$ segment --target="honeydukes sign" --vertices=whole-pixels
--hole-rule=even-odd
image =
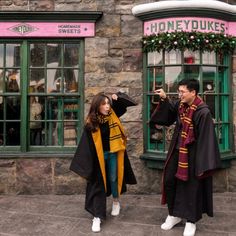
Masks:
[[[209,18],[193,17],[178,17],[174,18],[169,18],[153,20],[145,22],[144,23],[144,35],[148,35],[161,33],[165,32],[182,31],[192,31],[209,32],[220,33],[229,34],[233,33],[235,26],[235,24],[226,21]]]
[[[148,36],[149,35],[163,33],[167,32],[180,31],[189,32],[194,31],[206,33],[210,33],[209,32],[229,35],[236,36],[236,5],[231,5],[220,1],[214,0],[179,0],[163,1],[165,0],[157,2],[137,5],[132,8],[132,13],[143,21],[143,27],[144,35]]]

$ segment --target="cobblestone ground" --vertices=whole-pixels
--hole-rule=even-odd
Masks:
[[[102,231],[99,233],[91,233],[91,215],[84,210],[84,195],[26,195],[10,196],[2,195],[0,198],[0,236],[82,236],[86,235],[107,236],[182,236],[184,227],[184,222],[179,224],[173,229],[167,232],[160,229],[160,225],[164,220],[167,214],[167,210],[165,206],[160,205],[160,195],[123,195],[121,198],[121,204],[122,208],[119,217],[114,217],[110,216],[111,206],[111,199],[108,199],[107,206],[107,220],[102,223]],[[205,216],[202,220],[198,222],[196,236],[236,236],[236,193],[231,193],[227,192],[214,194],[215,217],[211,218]]]

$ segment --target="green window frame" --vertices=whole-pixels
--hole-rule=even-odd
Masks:
[[[177,89],[177,85],[180,80],[184,78],[194,78],[199,80],[200,84],[200,90],[199,94],[209,106],[214,120],[215,128],[218,139],[220,150],[222,154],[231,153],[233,147],[232,118],[230,114],[232,114],[232,109],[229,72],[230,70],[230,55],[212,52],[192,51],[188,50],[182,51],[178,50],[166,51],[164,50],[160,52],[155,51],[144,54],[144,68],[146,68],[144,75],[144,150],[144,154],[140,157],[146,160],[150,160],[150,167],[156,168],[163,168],[164,163],[174,128],[174,125],[169,127],[159,126],[150,126],[149,121],[150,117],[158,102],[158,97],[153,91],[159,87],[163,87],[167,94],[171,99],[178,99]],[[159,164],[153,164],[153,161],[159,161]]]
[[[4,152],[13,152],[20,153],[25,152],[56,153],[69,153],[75,150],[79,140],[83,123],[84,99],[83,90],[84,92],[84,39],[21,39],[17,40],[11,39],[0,40],[0,103],[1,107],[0,128],[0,150]],[[18,132],[10,141],[9,126],[13,126],[13,130]],[[41,132],[38,136],[32,134],[37,129]],[[35,105],[36,103],[42,106]]]

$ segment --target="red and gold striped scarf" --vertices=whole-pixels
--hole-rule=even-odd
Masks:
[[[181,180],[186,181],[188,180],[188,149],[187,145],[191,143],[195,140],[193,123],[192,119],[193,115],[197,108],[202,102],[201,98],[197,96],[194,100],[192,104],[190,106],[186,104],[182,103],[180,103],[179,110],[180,118],[182,125],[182,130],[180,134],[179,155],[178,166],[176,176],[178,178]]]

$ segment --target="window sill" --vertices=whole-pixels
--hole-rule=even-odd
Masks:
[[[49,153],[51,152],[45,153],[28,152],[26,153],[1,153],[0,155],[0,159],[28,159],[51,158],[66,158],[64,159],[72,158],[74,155],[74,153]]]
[[[156,169],[163,170],[166,158],[166,153],[156,153],[146,152],[140,156],[140,159],[144,161],[146,166],[151,169]],[[235,159],[236,159],[236,153],[222,153],[221,155],[222,165],[222,169],[229,168],[231,167],[231,161]]]

